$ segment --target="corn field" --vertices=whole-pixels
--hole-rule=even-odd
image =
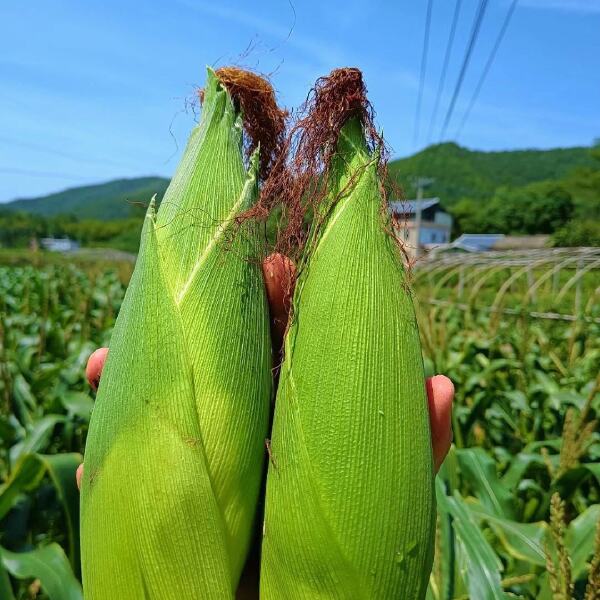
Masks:
[[[435,560],[427,598],[438,600],[515,598],[538,599],[599,598],[600,591],[600,437],[596,420],[600,410],[600,250],[593,249],[476,255],[454,255],[416,263],[412,276],[427,374],[444,373],[454,381],[456,394],[453,422],[454,445],[436,480],[438,511]],[[79,497],[75,482],[94,400],[84,377],[85,361],[96,347],[107,345],[132,267],[127,263],[44,261],[0,266],[0,599],[82,599],[79,560]]]

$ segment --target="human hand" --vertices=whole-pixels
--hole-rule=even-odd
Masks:
[[[287,324],[294,284],[295,266],[291,260],[280,254],[273,254],[264,260],[262,267],[271,320],[271,331],[273,346],[277,350],[274,358],[275,364],[278,364]],[[429,409],[435,472],[438,471],[450,447],[452,438],[451,429],[451,415],[454,392],[454,387],[450,379],[441,374],[426,379],[426,387]],[[99,348],[90,356],[86,368],[86,377],[94,391],[98,387],[102,371],[109,348]],[[77,470],[77,484],[79,488],[83,471],[83,464]]]

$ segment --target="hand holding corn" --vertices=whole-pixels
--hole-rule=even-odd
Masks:
[[[454,395],[454,387],[452,381],[442,374],[427,378],[426,383],[432,439],[432,443],[435,467],[437,473],[449,450],[452,438],[451,427],[451,414]],[[96,390],[109,348],[103,347],[95,351],[89,358],[86,370],[86,376],[90,385]],[[83,463],[77,470],[77,484],[79,488],[83,471]],[[280,329],[278,324],[273,327]]]
[[[450,379],[442,374],[427,378],[426,384],[435,468],[437,473],[450,447],[452,438],[451,427],[451,413],[454,394],[454,387]],[[265,259],[263,270],[271,318],[271,329],[274,349],[281,347],[289,309],[289,299],[294,289],[289,290],[290,265],[290,260],[277,254]],[[86,377],[93,390],[97,389],[109,348],[99,348],[89,358],[86,369]],[[79,487],[83,470],[83,464],[77,469],[77,483]]]
[[[432,445],[435,469],[437,473],[449,450],[452,438],[451,427],[451,413],[454,394],[454,387],[450,379],[442,374],[427,378],[426,384],[432,439]],[[281,348],[283,338],[289,310],[289,298],[293,291],[289,289],[290,262],[279,255],[274,255],[266,260],[263,265],[263,271],[271,318],[271,329],[274,348]],[[93,390],[97,389],[109,348],[103,347],[95,351],[89,358],[86,368],[86,377]],[[83,470],[83,463],[76,472],[77,486],[80,487]],[[244,578],[240,584],[244,586]]]
[[[343,68],[318,81],[311,115],[297,126],[305,132],[293,163],[287,163],[286,152],[294,143],[278,141],[283,114],[260,99],[272,99],[272,88],[261,79],[236,69],[223,69],[217,74],[209,70],[201,123],[193,132],[181,163],[158,211],[153,200],[146,216],[138,262],[112,336],[110,357],[102,348],[91,356],[86,373],[94,386],[104,372],[86,446],[85,469],[77,469],[82,491],[82,553],[84,588],[89,599],[182,597],[193,589],[195,597],[232,598],[248,553],[262,478],[272,385],[271,360],[282,370],[272,434],[261,562],[261,596],[264,600],[334,598],[424,598],[432,558],[434,517],[433,476],[449,448],[452,383],[442,375],[425,381],[409,280],[387,220],[381,138],[375,133],[360,71]],[[279,254],[263,263],[264,286],[260,279],[260,232],[256,218],[270,214],[273,198],[287,208],[292,237],[303,247],[304,198],[316,210],[296,285],[291,262]],[[243,147],[242,128],[250,135],[250,144]],[[285,361],[279,360],[285,335]],[[264,182],[272,165],[276,175]]]
[[[273,348],[281,349],[290,307],[289,299],[293,293],[293,287],[290,288],[290,280],[295,268],[289,259],[280,255],[272,255],[263,262],[263,271],[271,321],[271,329]],[[451,414],[454,390],[451,380],[443,375],[438,375],[427,378],[426,383],[434,462],[436,472],[440,467],[450,447],[452,437],[451,430]],[[97,350],[90,356],[86,369],[86,377],[93,390],[97,389],[109,349],[104,347]],[[77,470],[77,485],[80,487],[83,470],[83,463]],[[240,587],[246,584],[243,577]]]

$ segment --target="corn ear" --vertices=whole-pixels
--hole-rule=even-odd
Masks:
[[[257,195],[258,154],[254,154],[247,174],[242,156],[242,122],[228,94],[209,69],[201,124],[193,131],[181,162],[157,213],[152,202],[144,224],[138,260],[112,336],[86,444],[81,513],[83,583],[87,599],[146,598],[233,598],[249,545],[263,467],[263,446],[268,424],[271,387],[271,355],[267,307],[258,258],[257,232],[251,224],[234,231],[232,218],[252,205]]]
[[[423,599],[432,563],[435,514],[431,441],[420,343],[411,295],[399,252],[385,227],[375,160],[367,151],[360,122],[351,119],[342,130],[332,171],[329,213],[319,233],[314,233],[294,296],[294,318],[286,339],[285,356],[276,403],[267,486],[261,576],[261,599]]]

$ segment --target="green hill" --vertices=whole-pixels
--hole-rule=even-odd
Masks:
[[[467,149],[454,143],[445,143],[428,147],[415,155],[389,162],[389,173],[404,189],[406,197],[415,197],[414,181],[417,176],[430,178],[434,180],[425,192],[427,196],[437,196],[454,217],[454,233],[469,232],[494,232],[520,234],[551,233],[560,230],[561,244],[587,245],[600,242],[600,146],[590,148],[584,147],[486,152]],[[86,245],[106,245],[132,251],[136,249],[143,212],[151,197],[156,193],[160,201],[168,184],[168,179],[157,177],[116,180],[101,184],[75,188],[35,199],[20,199],[0,206],[0,246],[26,245],[31,237],[67,235]]]
[[[439,196],[445,206],[451,206],[463,197],[485,200],[490,198],[500,186],[518,187],[539,181],[564,179],[574,169],[595,167],[589,148],[579,147],[544,150],[523,150],[492,152],[470,150],[453,143],[433,145],[412,156],[391,161],[389,165],[389,172],[403,187],[407,196],[413,196],[415,192],[411,181],[417,176],[434,177],[434,182],[427,190],[427,195]],[[5,209],[23,211],[48,217],[60,214],[69,214],[81,219],[115,220],[129,217],[138,213],[136,202],[146,205],[154,193],[161,197],[168,184],[168,180],[159,176],[116,180],[101,184],[73,188],[57,193],[33,199],[20,199],[0,206]]]
[[[47,217],[63,214],[73,215],[80,219],[116,220],[130,217],[142,212],[136,202],[146,206],[155,193],[161,198],[170,180],[159,177],[142,177],[138,178],[115,180],[100,184],[73,188],[45,196],[32,199],[19,199],[0,206],[5,209],[26,212]]]
[[[522,150],[486,152],[467,149],[454,143],[444,143],[431,146],[412,156],[389,162],[389,172],[403,187],[407,196],[413,196],[415,192],[412,181],[418,176],[431,178],[435,181],[426,190],[427,196],[439,196],[444,205],[451,206],[460,199],[466,197],[482,200],[490,198],[499,186],[518,187],[541,181],[562,179],[576,168],[583,167],[595,168],[596,164],[590,154],[590,149],[586,147],[560,148],[548,150]]]

